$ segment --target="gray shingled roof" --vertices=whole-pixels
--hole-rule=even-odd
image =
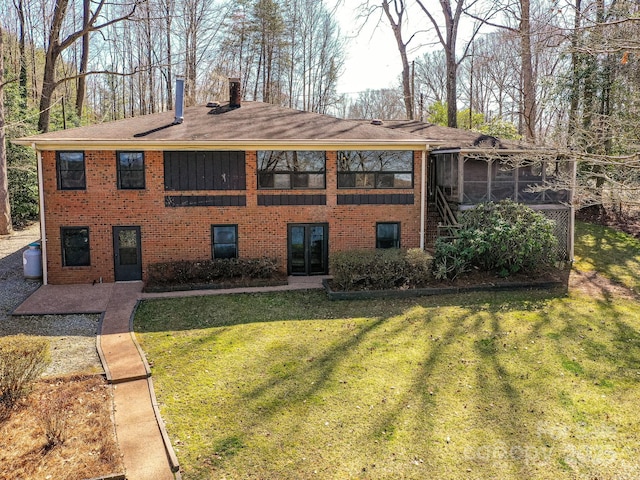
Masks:
[[[139,142],[142,146],[146,142],[179,142],[188,143],[237,141],[260,142],[318,142],[327,141],[335,143],[344,142],[392,142],[426,144],[425,139],[405,131],[396,131],[357,121],[347,120],[309,112],[295,110],[259,102],[244,102],[240,108],[230,109],[225,106],[214,108],[203,106],[188,107],[184,111],[184,121],[180,124],[174,124],[174,112],[165,112],[77,128],[52,132],[19,139],[22,144],[78,141],[78,144],[96,142]]]
[[[446,127],[415,120],[387,120],[382,122],[382,126],[394,131],[401,131],[427,139],[438,149],[493,149],[524,150],[528,148],[520,143],[514,141],[502,140],[498,138],[485,135],[469,130]]]
[[[222,147],[226,145],[238,147],[245,146],[267,147],[271,144],[297,149],[315,145],[319,148],[326,145],[356,145],[360,148],[375,148],[375,144],[393,145],[398,144],[398,148],[435,149],[497,149],[520,150],[524,147],[515,142],[507,142],[466,130],[444,127],[417,121],[385,120],[381,125],[375,125],[369,120],[347,120],[320,114],[296,110],[264,103],[245,101],[240,108],[232,109],[225,105],[216,107],[196,106],[184,109],[183,123],[174,124],[174,112],[164,112],[21,138],[13,142],[25,145],[35,144],[40,148],[55,148],[59,145],[63,148],[116,148],[121,147],[156,148],[160,145],[167,148],[182,148],[191,144],[194,148],[210,146]]]

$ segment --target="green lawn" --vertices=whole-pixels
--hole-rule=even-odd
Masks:
[[[151,364],[161,410],[187,480],[216,478],[237,479],[399,479],[640,478],[640,421],[640,303],[628,299],[605,300],[560,292],[529,292],[464,295],[402,300],[329,302],[321,292],[293,292],[276,294],[236,295],[143,302],[135,317],[135,329]],[[634,268],[624,269],[637,282]]]
[[[640,240],[615,230],[581,222],[577,222],[576,227],[575,245],[576,255],[575,268],[584,271],[596,271],[605,276],[640,293]]]

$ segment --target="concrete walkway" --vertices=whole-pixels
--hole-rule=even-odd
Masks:
[[[142,299],[179,297],[312,289],[322,288],[322,277],[290,277],[288,285],[273,287],[261,287],[160,293],[142,293],[142,282],[86,285],[43,285],[14,311],[14,315],[33,315],[87,313],[104,313],[97,347],[109,382],[114,383],[114,398],[116,431],[128,480],[172,480],[180,478],[179,465],[160,416],[148,367],[132,332],[132,319],[137,303]]]

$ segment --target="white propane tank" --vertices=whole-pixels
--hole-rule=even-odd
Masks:
[[[29,248],[23,252],[23,263],[24,277],[28,279],[38,279],[42,277],[42,255],[39,242],[35,242],[28,245]]]

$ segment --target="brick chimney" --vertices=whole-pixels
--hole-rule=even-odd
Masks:
[[[230,93],[229,100],[229,108],[241,108],[241,83],[239,78],[229,78],[229,89]]]

